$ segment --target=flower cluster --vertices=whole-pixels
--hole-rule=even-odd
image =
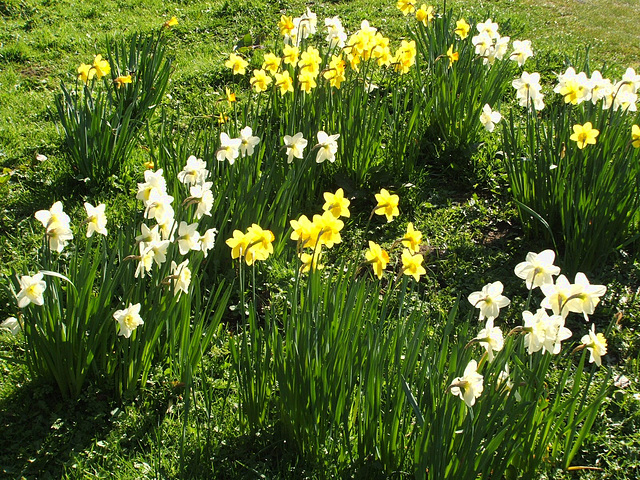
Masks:
[[[102,58],[102,55],[99,54],[95,56],[93,64],[89,65],[83,63],[79,66],[77,71],[79,80],[82,80],[86,84],[95,77],[99,79],[111,73],[111,67],[108,61]]]
[[[574,283],[570,284],[566,277],[560,274],[560,268],[554,265],[555,254],[551,249],[539,253],[529,252],[524,262],[519,263],[514,270],[515,275],[524,280],[530,292],[539,287],[545,297],[535,313],[526,310],[522,312],[523,326],[516,328],[514,332],[523,332],[525,345],[529,354],[538,352],[556,355],[561,351],[562,343],[573,335],[565,325],[565,319],[570,312],[583,314],[585,320],[589,320],[588,315],[592,314],[602,295],[606,294],[606,287],[602,285],[591,285],[583,273],[576,274]],[[493,324],[501,308],[508,305],[511,301],[502,295],[503,285],[499,281],[486,285],[481,291],[470,294],[468,300],[475,307],[480,309],[480,320],[487,319],[485,326],[469,344],[478,343],[485,349],[488,361],[492,362],[496,353],[504,348],[504,338],[501,330]],[[471,407],[482,392],[482,376],[477,373],[478,365],[473,359],[467,367],[463,377],[456,378],[450,386],[451,393],[459,396]],[[590,332],[581,338],[581,346],[577,349],[586,348],[590,351],[590,362],[601,366],[601,358],[606,352],[607,343],[603,334],[596,332],[593,324]],[[554,283],[553,276],[558,276]]]
[[[260,138],[253,135],[252,127],[246,126],[240,131],[240,137],[236,138],[230,138],[226,132],[220,132],[220,146],[216,152],[216,157],[218,161],[227,161],[232,165],[239,156],[246,157],[254,154],[255,148],[260,143]]]
[[[255,261],[263,261],[267,259],[269,255],[273,253],[273,242],[275,238],[272,232],[268,230],[263,230],[258,224],[252,224],[244,234],[239,230],[234,230],[232,237],[226,240],[226,244],[232,249],[231,252],[232,259],[243,258],[248,266],[253,265]]]

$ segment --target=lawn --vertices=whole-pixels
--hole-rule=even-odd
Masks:
[[[640,27],[635,0],[437,2],[438,18],[422,24],[390,2],[353,0],[311,3],[258,1],[162,2],[0,0],[0,319],[18,317],[25,333],[0,332],[0,478],[467,478],[632,479],[640,474],[639,224],[640,188],[638,113],[627,106],[603,109],[590,101],[570,103],[569,67],[618,80],[640,66]],[[325,48],[315,87],[302,94],[303,77],[285,94],[280,72],[303,74],[307,66],[278,64],[260,94],[258,71],[271,53],[282,51],[281,15],[300,16],[308,6],[319,18],[314,44],[325,44],[325,18],[339,16],[349,36],[366,30],[365,19],[391,41],[387,68],[363,55],[360,67],[351,59],[342,88],[330,74],[340,69]],[[534,55],[521,66],[507,58],[483,62],[474,44],[452,30],[463,16],[472,26],[493,18],[503,36],[532,42]],[[547,290],[530,288],[516,274],[530,253],[553,249],[565,278],[545,263]],[[149,251],[138,239],[140,225],[155,219],[162,232],[168,194],[175,230]],[[32,275],[44,271],[44,301],[19,308],[22,275]],[[113,72],[85,84],[77,78],[79,64],[92,64],[97,53],[108,59]],[[524,71],[540,73],[545,109],[529,104],[539,93],[511,86]],[[108,127],[73,126],[74,113],[103,104]],[[106,205],[108,234],[103,237],[96,215],[92,238],[86,238],[87,203]],[[545,321],[532,303],[545,299],[553,325],[538,346],[528,322]],[[73,153],[87,131],[101,135],[106,148]],[[492,130],[479,120],[484,102],[503,113]],[[234,75],[227,62],[234,51],[249,61],[245,74]],[[65,246],[64,214],[49,211],[57,200],[63,204],[75,237]],[[600,369],[592,359],[597,331],[607,336]],[[580,143],[575,124],[598,128],[592,143]],[[206,165],[182,170],[191,154],[206,161]],[[134,84],[114,84],[110,78],[132,74]],[[126,63],[146,37],[149,50]],[[566,75],[565,90],[553,92],[560,74]],[[484,374],[484,390],[478,388],[475,367]],[[133,304],[139,304],[144,323],[138,323]],[[501,339],[490,341],[494,321]],[[295,145],[297,131],[308,143]]]

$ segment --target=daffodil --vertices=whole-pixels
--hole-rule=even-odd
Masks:
[[[320,263],[321,253],[321,248],[311,254],[306,252],[302,252],[299,257],[301,262],[300,273],[305,273],[311,271],[322,270],[325,266]]]
[[[242,142],[240,138],[235,138],[231,139],[226,132],[220,132],[220,146],[216,153],[216,157],[218,161],[222,161],[226,160],[232,165],[238,157],[240,153],[240,146]]]
[[[129,75],[123,76],[118,76],[118,77],[114,79],[114,83],[118,89],[122,87],[126,84],[131,84],[132,82],[132,78],[130,74]]]
[[[341,87],[341,83],[346,80],[345,72],[345,68],[346,64],[341,55],[336,56],[332,55],[328,68],[323,75],[325,79],[329,80],[331,86],[338,89]]]
[[[179,24],[178,20],[176,16],[173,16],[163,24],[163,27],[166,28],[170,28]]]
[[[146,170],[144,173],[145,182],[137,184],[138,190],[136,197],[137,199],[143,201],[146,206],[154,190],[160,194],[166,194],[166,181],[163,175],[163,169],[156,170],[158,171]]]
[[[447,56],[449,60],[449,66],[451,67],[455,62],[459,60],[459,53],[457,52],[453,52],[453,45],[451,45],[448,49],[446,53]]]
[[[347,218],[351,216],[348,208],[350,204],[350,200],[344,197],[344,192],[342,188],[339,188],[334,194],[330,192],[324,192],[323,196],[325,200],[325,202],[322,208],[326,211],[330,211],[336,218],[343,216]]]
[[[200,248],[203,253],[205,258],[207,257],[208,251],[214,247],[216,238],[217,231],[214,227],[205,231],[205,233],[200,236]]]
[[[285,45],[283,48],[283,63],[294,66],[298,63],[299,59],[299,47],[295,46]]]
[[[597,70],[593,71],[590,79],[591,89],[591,100],[594,105],[599,101],[603,99],[603,109],[607,109],[610,108],[613,102],[614,87],[612,81],[606,78],[603,78],[601,72]]]
[[[106,236],[107,232],[106,226],[107,220],[105,212],[106,206],[105,204],[101,204],[95,207],[86,201],[84,205],[87,215],[87,229],[86,236],[91,237],[94,232]]]
[[[388,253],[379,246],[379,245],[372,241],[369,241],[369,249],[365,253],[365,257],[368,264],[371,264],[375,274],[379,279],[382,279],[383,272],[390,260]]]
[[[230,91],[231,90],[227,87],[225,87],[225,96],[228,103],[231,108],[232,103],[236,102],[237,101],[236,94]]]
[[[406,40],[402,40],[401,45],[397,51],[392,63],[394,64],[395,70],[403,74],[407,73],[411,67],[415,64],[416,48],[416,44],[414,40],[407,42]]]
[[[501,121],[502,117],[499,111],[493,111],[489,105],[485,104],[483,108],[480,116],[480,120],[482,124],[488,132],[493,132],[495,128],[495,125]]]
[[[565,320],[561,315],[555,315],[549,316],[544,308],[539,308],[535,315],[528,311],[522,312],[524,323],[524,331],[526,331],[525,340],[529,354],[542,350],[542,353],[548,352],[556,356],[561,350],[561,342],[571,337],[572,333],[569,329],[564,326]]]
[[[288,163],[292,163],[294,158],[302,159],[304,155],[304,149],[306,148],[308,141],[302,137],[304,136],[300,131],[293,136],[285,135],[283,139],[286,148],[287,158]]]
[[[415,8],[416,0],[398,0],[397,3],[397,8],[405,15],[407,15],[414,12]]]
[[[15,337],[19,333],[22,328],[20,323],[16,317],[7,317],[0,325],[0,330],[4,330],[8,332]]]
[[[246,67],[248,66],[248,62],[241,57],[233,53],[231,53],[228,60],[225,62],[225,66],[231,69],[234,75],[238,74],[243,76],[246,72]]]
[[[264,60],[262,66],[262,70],[268,71],[272,73],[276,73],[279,69],[282,59],[274,54],[272,53],[266,53],[264,56]]]
[[[78,74],[78,79],[82,80],[85,84],[92,80],[96,72],[91,65],[89,65],[82,63],[78,68],[77,72]]]
[[[211,216],[211,212],[214,201],[213,193],[211,189],[213,185],[213,182],[203,182],[190,187],[190,197],[185,202],[196,205],[197,206],[195,214],[194,213],[196,219],[200,219],[205,215]]]
[[[317,240],[317,232],[315,231],[314,224],[308,218],[306,215],[302,215],[296,220],[291,220],[290,224],[293,230],[290,236],[291,240],[298,241],[302,247],[307,247],[314,248]]]
[[[426,4],[422,4],[420,8],[416,12],[416,20],[423,23],[425,27],[435,18],[434,11],[434,6],[427,6]]]
[[[206,168],[206,162],[191,154],[188,158],[186,163],[181,172],[179,172],[177,176],[178,180],[184,184],[194,185],[203,183],[210,172]]]
[[[399,214],[398,203],[399,205],[399,199],[398,195],[393,195],[389,193],[386,189],[381,189],[380,193],[376,194],[375,196],[377,204],[374,210],[375,214],[380,215],[385,215],[387,219],[387,222],[391,222],[393,218]]]
[[[313,220],[314,235],[317,239],[317,243],[324,245],[328,248],[332,248],[336,244],[342,241],[340,233],[344,225],[343,221],[337,218],[329,211],[325,211],[322,215],[314,215]]]
[[[275,239],[273,233],[269,230],[265,230],[256,224],[252,224],[252,226],[248,228],[247,234],[248,240],[247,251],[245,255],[246,262],[249,266],[256,260],[265,261],[271,253],[273,255],[273,246],[272,244]]]
[[[19,308],[23,308],[32,303],[41,307],[44,303],[44,298],[43,294],[46,289],[46,283],[43,279],[43,273],[39,272],[32,276],[25,275],[21,276],[19,280],[20,290],[16,296]]]
[[[587,122],[583,125],[577,124],[573,126],[574,133],[570,136],[570,140],[576,141],[579,149],[583,149],[587,145],[591,144],[592,145],[596,144],[596,137],[600,134],[599,130],[593,128],[591,122]]]
[[[470,26],[463,18],[456,21],[456,28],[454,29],[454,33],[462,40],[466,39],[469,33],[470,29]]]
[[[300,73],[298,76],[298,80],[300,84],[300,88],[307,94],[311,92],[317,85],[315,78],[312,73]]]
[[[573,67],[568,67],[564,74],[560,74],[558,77],[558,83],[554,88],[554,92],[561,94],[563,96],[565,103],[570,103],[575,105],[591,99],[591,83],[584,72],[576,73]]]
[[[100,54],[95,56],[93,64],[93,68],[98,79],[100,79],[104,76],[109,74],[111,72],[111,68],[109,62],[103,58]]]
[[[281,35],[287,37],[285,36],[290,36],[295,27],[293,22],[293,18],[285,15],[281,15],[280,20],[278,23],[278,27]]]
[[[601,365],[601,357],[607,353],[607,341],[602,333],[595,333],[595,324],[592,324],[592,327],[588,334],[582,337],[581,342],[589,350],[590,354],[589,363],[595,363],[600,367]]]
[[[633,124],[631,133],[632,141],[632,146],[635,148],[640,148],[640,128],[638,125],[634,125]]]
[[[255,69],[253,72],[253,76],[251,77],[250,82],[257,94],[267,90],[268,86],[271,84],[272,80],[270,76],[269,77],[265,71],[261,69],[259,70]]]
[[[407,231],[404,236],[401,240],[402,245],[408,249],[413,254],[418,253],[420,245],[422,238],[422,233],[419,231],[414,229],[413,223],[409,222],[407,226]]]
[[[253,155],[255,147],[259,144],[261,138],[254,136],[251,126],[245,126],[240,132],[240,139],[241,141],[239,149],[241,156],[244,157],[249,155]]]
[[[130,303],[126,309],[122,310],[117,310],[113,315],[114,318],[118,323],[120,327],[118,334],[126,338],[130,338],[131,334],[136,330],[138,326],[145,324],[140,315],[141,306],[140,302],[134,305]]]
[[[145,202],[146,206],[144,214],[145,218],[150,219],[155,219],[158,224],[165,224],[173,220],[175,213],[171,204],[174,199],[172,196],[154,189],[150,193],[149,200]]]
[[[401,259],[402,259],[402,273],[405,275],[409,275],[413,276],[416,281],[419,281],[421,276],[422,275],[426,274],[426,271],[422,265],[423,259],[423,255],[419,254],[412,254],[409,249],[404,248]]]
[[[340,134],[329,135],[323,131],[319,131],[317,134],[318,144],[314,147],[318,149],[316,157],[316,163],[322,163],[326,160],[332,163],[335,162],[335,155],[338,149],[337,140],[340,136]]]
[[[240,256],[245,256],[247,247],[249,244],[249,236],[245,234],[239,230],[234,230],[232,238],[227,239],[225,243],[232,249],[231,252],[232,259],[240,258]]]
[[[520,106],[529,107],[532,102],[535,109],[541,111],[544,107],[544,96],[541,92],[540,78],[540,74],[536,72],[531,74],[526,71],[522,73],[521,77],[512,81],[512,85],[517,91],[517,97]]]
[[[293,80],[290,75],[288,71],[283,71],[285,72],[275,74],[275,86],[280,88],[280,92],[283,97],[286,93],[294,91],[293,84]]]
[[[479,319],[492,318],[494,319],[498,317],[500,308],[505,307],[510,304],[510,300],[506,297],[502,295],[503,285],[500,281],[497,281],[486,285],[479,291],[471,293],[468,297],[468,301],[475,307],[480,309],[480,314]]]
[[[200,250],[199,236],[199,232],[197,231],[198,223],[188,224],[183,221],[181,221],[178,228],[178,234],[177,241],[179,249],[181,255],[186,255],[191,250]]]
[[[533,56],[533,53],[530,40],[514,40],[513,45],[513,51],[510,56],[510,59],[517,62],[520,67],[524,66],[527,59]]]
[[[554,265],[555,255],[555,251],[547,249],[537,254],[533,252],[528,253],[524,262],[517,264],[514,270],[515,275],[525,280],[526,286],[529,290],[547,284],[553,284],[553,276],[560,275],[560,268]]]
[[[60,253],[71,239],[73,239],[73,235],[70,228],[70,218],[63,210],[62,203],[59,201],[54,203],[49,210],[40,210],[35,213],[35,218],[40,221],[45,228],[50,249]]]
[[[494,358],[494,352],[501,351],[504,345],[504,338],[502,332],[499,327],[494,327],[493,318],[487,318],[485,326],[477,335],[475,340],[479,342],[485,349],[487,353],[488,362],[492,362]]]
[[[326,40],[329,44],[329,48],[343,48],[347,39],[347,35],[341,22],[339,18],[336,16],[334,17],[325,19],[325,25],[327,29],[327,35]]]
[[[188,294],[188,289],[191,282],[192,273],[188,266],[189,261],[185,260],[179,265],[174,261],[172,261],[171,266],[171,270],[172,274],[171,277],[173,281],[174,291],[174,296],[179,297],[181,293]]]
[[[499,25],[494,22],[493,23],[491,17],[484,22],[481,22],[476,25],[477,31],[481,34],[486,33],[492,40],[498,38],[498,33]]]
[[[475,360],[471,360],[466,367],[462,377],[455,378],[449,387],[452,394],[461,398],[469,408],[475,404],[476,399],[479,398],[483,391],[483,376],[477,372],[477,363]]]

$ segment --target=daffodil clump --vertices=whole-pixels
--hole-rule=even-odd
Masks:
[[[560,274],[560,268],[554,265],[555,253],[552,249],[537,253],[529,252],[525,261],[516,265],[514,272],[519,278],[523,279],[530,292],[538,287],[544,296],[535,314],[528,310],[522,312],[523,326],[515,328],[510,334],[520,333],[524,334],[524,344],[529,355],[539,352],[543,354],[558,355],[562,347],[562,342],[568,340],[573,334],[565,325],[566,318],[570,312],[582,314],[587,322],[607,289],[602,285],[591,285],[583,273],[576,274],[574,283],[570,283],[566,277]],[[486,320],[485,326],[471,342],[480,344],[485,351],[480,363],[472,360],[465,370],[463,377],[456,378],[450,386],[451,393],[460,396],[470,408],[482,394],[482,376],[478,372],[485,359],[490,363],[494,361],[495,355],[503,350],[506,340],[501,329],[494,323],[501,309],[509,305],[511,301],[503,295],[503,285],[500,280],[486,285],[479,291],[471,293],[468,297],[468,301],[479,310],[479,321]],[[607,341],[602,333],[595,334],[595,325],[592,325],[591,331],[583,337],[577,349],[587,348],[590,353],[590,362],[601,366],[601,358],[606,352]]]

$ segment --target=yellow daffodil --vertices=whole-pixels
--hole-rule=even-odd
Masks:
[[[228,60],[225,62],[225,66],[231,69],[234,75],[238,74],[243,75],[246,73],[246,67],[248,66],[248,62],[241,57],[233,53],[231,53]]]
[[[279,57],[272,53],[266,53],[264,56],[264,60],[262,65],[262,69],[268,71],[272,73],[276,73],[279,69],[282,59]]]
[[[325,71],[323,75],[325,79],[329,80],[331,86],[339,89],[342,82],[346,81],[345,73],[345,69],[346,65],[341,55],[336,56],[334,54],[331,59],[329,64],[329,68]]]
[[[115,80],[114,78],[114,83],[118,89],[119,88],[120,88],[126,84],[131,84],[132,80],[131,75],[128,75],[124,76],[118,76]]]
[[[414,12],[415,8],[416,0],[398,0],[397,4],[397,8],[405,15],[407,15]]]
[[[379,246],[379,245],[372,241],[369,241],[369,249],[365,253],[365,257],[368,264],[371,264],[375,274],[380,280],[383,275],[383,271],[386,267],[390,260],[388,253]]]
[[[293,85],[293,80],[290,75],[288,71],[284,71],[283,73],[275,73],[275,85],[280,88],[280,93],[284,96],[288,92],[294,92]]]
[[[285,45],[283,49],[283,62],[288,65],[292,65],[293,66],[297,64],[299,59],[299,49],[297,46],[293,46]]]
[[[144,162],[143,165],[146,168],[151,170],[155,169],[155,163],[151,160]]]
[[[293,241],[298,241],[301,247],[307,247],[314,248],[316,241],[314,237],[314,225],[304,214],[297,220],[291,220],[290,224],[293,230],[290,237]]]
[[[225,93],[226,99],[230,107],[232,104],[232,103],[237,101],[236,94],[230,91],[231,90],[227,87],[225,87]]]
[[[254,87],[254,90],[258,93],[265,91],[272,82],[271,76],[270,78],[265,71],[261,69],[259,70],[253,70],[253,75],[250,80],[250,84]]]
[[[326,191],[323,195],[325,200],[325,204],[323,206],[323,210],[329,211],[337,218],[341,216],[350,217],[350,213],[348,208],[350,204],[350,201],[344,197],[344,192],[342,188],[339,188],[335,194]]]
[[[470,30],[470,25],[462,18],[456,22],[456,29],[455,27],[454,33],[462,40],[463,40],[467,37]]]
[[[591,144],[596,144],[596,137],[600,134],[599,130],[592,128],[591,122],[587,122],[583,125],[577,124],[573,126],[574,133],[570,137],[570,139],[577,142],[578,149],[583,149],[586,145]]]
[[[244,256],[246,253],[247,247],[249,244],[250,239],[248,235],[245,235],[242,231],[238,230],[234,230],[232,238],[227,239],[225,243],[232,249],[231,253],[232,259],[240,258],[240,256]]]
[[[386,189],[381,189],[380,193],[376,194],[375,197],[378,202],[374,210],[375,214],[380,215],[385,215],[388,222],[392,221],[393,217],[399,215],[399,211],[398,207],[399,199],[398,195],[393,195],[389,193]]]
[[[459,60],[459,53],[457,52],[453,52],[453,45],[451,45],[447,51],[446,54],[449,59],[449,64],[450,68],[453,64],[453,63]]]
[[[310,93],[312,89],[317,86],[314,76],[310,73],[299,73],[298,80],[300,84],[300,88],[306,93]]]
[[[174,16],[170,18],[172,19],[167,20],[163,25],[164,28],[170,28],[178,24],[179,23],[177,18],[178,17]]]
[[[77,73],[78,71],[78,79],[82,80],[85,84],[92,80],[96,72],[91,65],[89,65],[82,63],[78,68]]]
[[[420,245],[422,238],[422,234],[419,230],[414,230],[413,224],[410,222],[407,227],[407,231],[405,235],[401,240],[402,245],[407,248],[408,248],[410,252],[415,254],[419,251]]]
[[[298,64],[301,74],[309,74],[316,78],[319,72],[319,68],[322,61],[322,57],[320,56],[319,52],[315,47],[309,46],[300,56]]]
[[[320,215],[314,215],[313,219],[314,229],[318,232],[317,235],[318,241],[321,245],[325,245],[329,248],[332,248],[334,244],[341,242],[341,237],[339,232],[343,229],[344,223],[333,215],[331,212],[327,211]]]
[[[635,148],[640,148],[640,127],[637,125],[633,125],[632,128],[632,146]]]
[[[324,265],[320,264],[321,251],[320,249],[312,254],[310,254],[305,252],[301,253],[299,257],[302,263],[300,270],[301,273],[305,273],[311,271],[320,270],[324,268]]]
[[[247,251],[245,257],[247,265],[251,265],[256,260],[262,261],[267,259],[269,255],[273,253],[273,246],[272,244],[275,238],[273,234],[270,230],[263,230],[258,224],[253,224],[248,229],[246,236],[248,239]]]
[[[414,40],[408,42],[403,39],[401,45],[397,51],[392,63],[394,64],[395,70],[403,74],[408,73],[409,69],[415,64],[416,48],[416,44]]]
[[[98,79],[100,79],[104,76],[109,74],[111,72],[111,68],[109,62],[102,58],[101,54],[97,54],[94,59],[93,68]]]
[[[405,275],[409,275],[413,276],[416,281],[420,281],[420,276],[425,274],[427,272],[422,265],[423,257],[421,254],[412,255],[409,249],[404,248],[402,255],[402,265],[403,263],[402,272]]]
[[[221,112],[220,112],[217,117],[218,124],[221,125],[225,124],[228,121],[229,117]]]
[[[416,17],[417,21],[422,22],[425,27],[435,18],[434,11],[434,6],[427,6],[426,4],[422,4],[420,9],[416,10]]]
[[[280,20],[278,23],[278,27],[281,35],[284,36],[290,36],[295,27],[292,16],[281,15]]]

